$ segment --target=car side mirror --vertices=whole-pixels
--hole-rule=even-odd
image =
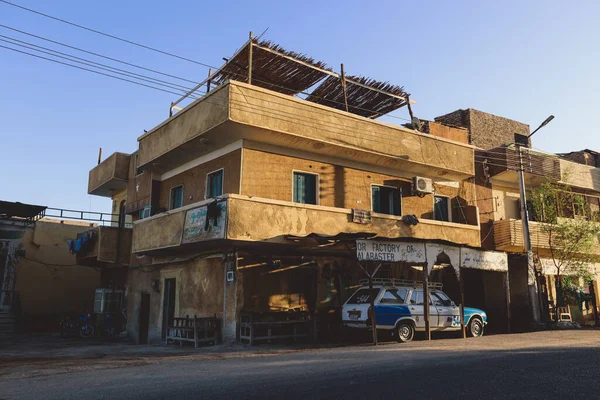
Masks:
[[[452,301],[450,302],[451,306],[455,306],[457,305],[453,302],[455,301]]]

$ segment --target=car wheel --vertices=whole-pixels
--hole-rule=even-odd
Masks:
[[[396,340],[401,343],[409,342],[414,338],[415,330],[413,325],[409,322],[400,322],[396,328]]]
[[[472,337],[479,337],[483,336],[484,332],[484,327],[483,323],[480,318],[475,317],[473,318],[472,318],[469,324],[469,332]]]

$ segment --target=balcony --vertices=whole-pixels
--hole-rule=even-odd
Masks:
[[[100,226],[88,231],[80,233],[77,239],[80,240],[83,236],[87,236],[87,240],[82,243],[80,249],[76,253],[77,264],[96,267],[109,266],[114,266],[117,259],[117,243],[120,243],[119,254],[119,266],[125,266],[129,265],[131,253],[132,233],[132,228],[122,228],[107,226]]]
[[[374,233],[378,236],[388,238],[408,238],[446,240],[454,243],[475,246],[480,246],[480,233],[479,226],[421,219],[417,225],[411,226],[404,223],[400,217],[373,213],[369,223],[354,223],[351,209],[309,205],[230,194],[218,202],[218,210],[210,211],[208,207],[213,200],[204,201],[138,221],[134,222],[133,245],[133,253],[148,253],[169,250],[192,248],[196,250],[222,247],[228,245],[247,246],[254,242],[265,244],[295,246],[288,236],[303,237],[312,234],[332,236],[342,233]]]
[[[89,172],[88,189],[88,194],[90,194],[107,197],[112,197],[113,193],[126,189],[129,170],[130,154],[118,153],[114,153],[101,163],[95,167]]]
[[[505,220],[497,221],[494,222],[494,234],[495,246],[497,250],[513,252],[525,252],[522,220],[510,219]],[[543,249],[550,249],[548,234],[541,229],[541,224],[536,222],[530,222],[530,232],[532,248]]]
[[[186,162],[241,139],[336,157],[340,159],[405,171],[413,175],[440,177],[450,180],[459,180],[474,176],[473,147],[467,144],[384,123],[243,83],[230,81],[198,100],[139,138],[139,162],[142,169],[160,173],[170,170]]]
[[[517,185],[519,181],[518,172],[519,167],[518,154],[515,148],[509,147],[501,147],[486,151],[482,151],[478,152],[478,160],[488,158],[489,173],[494,182],[504,184],[511,186]],[[528,183],[534,184],[543,182],[549,179],[557,181],[561,179],[561,170],[559,158],[555,156],[538,152],[527,150],[522,150],[522,157],[524,170]]]
[[[600,168],[595,167],[561,159],[560,162],[560,167],[562,179],[568,185],[582,189],[592,190],[600,193]]]

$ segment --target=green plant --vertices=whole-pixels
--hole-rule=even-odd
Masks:
[[[580,278],[587,282],[594,278],[589,268],[590,264],[598,259],[598,235],[600,235],[600,225],[597,212],[593,212],[586,198],[583,194],[573,192],[568,185],[558,182],[546,182],[532,189],[530,197],[533,209],[533,218],[540,223],[539,230],[547,236],[551,259],[554,269],[557,302],[557,306],[565,306],[565,288],[571,288],[573,281],[569,279],[565,281],[562,276],[575,277],[578,283]],[[563,182],[567,181],[565,176]]]

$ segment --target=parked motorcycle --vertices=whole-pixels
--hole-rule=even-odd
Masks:
[[[92,316],[90,313],[86,313],[76,318],[72,318],[68,317],[64,319],[60,322],[61,332],[61,336],[67,336],[78,335],[82,338],[87,339],[92,337],[95,333],[95,327],[91,320]]]

